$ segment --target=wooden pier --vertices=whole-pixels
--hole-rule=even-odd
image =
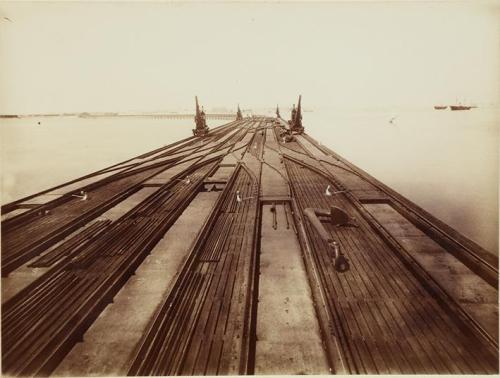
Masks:
[[[286,139],[284,120],[261,116],[232,121],[203,135],[190,137],[70,182],[2,206],[2,373],[21,376],[160,375],[333,374],[498,374],[498,258],[313,139],[303,129]],[[306,209],[330,210],[332,206],[343,211],[350,220],[341,224],[320,216],[328,241],[306,215]],[[349,261],[347,271],[337,270],[335,261],[338,251]]]

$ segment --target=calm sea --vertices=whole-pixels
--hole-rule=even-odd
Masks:
[[[432,109],[388,111],[351,111],[326,109],[303,113],[303,122],[307,132],[316,139],[492,252],[498,254],[498,152],[500,111],[479,108],[465,111],[436,110]],[[1,119],[2,195],[1,203],[6,203],[56,185],[189,136],[193,127],[191,120],[169,120],[146,117],[81,118],[75,117],[39,117],[41,118]],[[228,121],[210,121],[209,126],[213,127]]]

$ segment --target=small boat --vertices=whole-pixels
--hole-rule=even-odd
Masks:
[[[448,107],[446,106],[434,106],[434,109],[439,110],[445,109]]]

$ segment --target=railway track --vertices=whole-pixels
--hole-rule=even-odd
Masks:
[[[236,168],[190,256],[169,294],[155,316],[144,338],[129,370],[129,375],[207,375],[244,374],[251,373],[253,367],[252,354],[252,344],[255,340],[253,326],[256,302],[253,286],[256,279],[257,229],[260,208],[258,204],[259,188],[258,179],[241,163]],[[262,153],[264,139],[260,131],[256,131],[246,151],[253,155]]]
[[[268,322],[259,312],[259,281],[261,209],[266,203],[273,213],[269,221],[274,231],[278,229],[276,203],[283,204],[286,227],[297,235],[297,257],[301,251],[305,267],[304,280],[308,280],[328,362],[332,372],[338,374],[490,374],[498,372],[498,351],[480,336],[466,319],[440,299],[435,290],[380,232],[381,227],[336,175],[337,171],[324,167],[332,161],[322,161],[312,154],[307,144],[296,141],[286,142],[279,138],[280,130],[270,118],[260,117],[231,123],[213,130],[204,138],[189,138],[106,169],[114,174],[69,192],[61,197],[2,223],[2,276],[21,268],[44,268],[46,272],[4,303],[2,314],[2,370],[7,375],[50,375],[92,324],[200,191],[220,191],[207,219],[177,273],[152,316],[144,332],[123,372],[132,375],[220,375],[253,374],[256,365],[257,321]],[[350,270],[339,272],[335,267],[331,246],[308,218],[306,209],[328,209],[332,206],[340,208],[352,219],[351,226],[336,226],[329,222],[322,222],[327,234],[335,241],[349,262]],[[95,218],[149,184],[148,197],[114,221]],[[88,192],[89,202],[70,196],[83,188]],[[266,187],[270,194],[260,193],[263,180],[273,183]],[[283,186],[278,192],[270,190],[277,181]],[[339,168],[345,171],[352,168],[339,161]]]
[[[5,304],[3,309],[2,324],[4,331],[2,337],[2,363],[4,372],[15,375],[42,375],[49,374],[74,343],[81,339],[83,333],[126,281],[195,195],[204,178],[216,167],[216,161],[196,168],[189,172],[190,184],[183,181],[175,181],[173,185],[167,185],[152,195],[145,201],[110,226],[106,232],[100,234],[93,242],[86,245],[74,255],[67,256],[49,272],[27,290],[20,293]]]
[[[51,372],[74,344],[80,340],[84,332],[122,286],[202,187],[204,179],[216,169],[221,158],[211,158],[204,160],[205,156],[227,145],[234,145],[246,134],[246,129],[238,129],[228,138],[225,132],[216,132],[211,142],[214,146],[202,153],[195,161],[200,161],[176,176],[115,222],[97,221],[51,251],[30,264],[35,267],[53,267],[43,275],[4,304],[2,318],[3,335],[2,340],[2,364],[4,372],[14,375],[45,375]],[[42,245],[39,238],[52,222],[36,220],[23,227],[15,227],[16,234],[28,230],[35,236],[32,241],[25,241],[20,237],[7,240],[7,248],[2,250],[4,261],[9,272],[33,257],[34,252],[22,255],[22,261],[17,260],[15,265],[11,263],[14,247],[24,252],[13,240],[20,244],[29,242],[42,252],[48,245]],[[61,215],[56,219],[63,224],[68,210],[60,205],[57,210]],[[93,218],[106,209],[101,196],[101,202],[93,205],[100,210],[92,213]],[[148,169],[141,172],[140,181],[152,176]],[[74,218],[69,217],[68,223],[72,228],[77,226]],[[60,229],[55,228],[59,233],[56,237],[48,233],[56,241],[62,238]],[[122,178],[111,182],[117,186],[124,185]],[[70,215],[83,210],[71,203],[73,211]],[[85,219],[77,218],[79,223],[84,223],[92,218],[87,214]],[[154,167],[159,171],[165,168]],[[134,179],[139,180],[133,173]]]
[[[202,140],[196,137],[189,137],[168,145],[116,164],[98,171],[81,177],[66,183],[20,199],[8,204],[2,205],[1,210],[3,215],[15,210],[19,205],[28,202],[34,198],[56,191],[64,191],[66,187],[72,187],[80,182],[86,182],[91,178],[96,177],[96,183],[100,185],[114,179],[114,177],[108,178],[104,180],[97,178],[105,173],[114,171],[125,172],[152,161],[181,152],[186,152],[190,153],[194,150],[200,149],[200,142],[202,147],[209,143],[221,138],[229,131],[244,125],[248,121],[235,121],[215,128],[208,134],[208,137]],[[34,212],[28,212],[2,222],[3,226],[7,228],[14,226],[19,223],[25,223],[29,217]],[[81,190],[91,189],[92,186],[83,185],[75,189],[67,191],[66,194],[78,193]],[[58,205],[61,200],[52,200],[47,205]]]
[[[240,372],[240,364],[245,355],[240,353],[242,346],[233,344],[244,343],[248,336],[248,314],[246,297],[252,294],[248,292],[250,282],[249,271],[252,263],[253,235],[257,213],[256,199],[240,202],[236,202],[236,191],[247,197],[253,194],[255,184],[244,168],[240,166],[232,183],[228,186],[226,195],[221,198],[218,215],[212,219],[212,223],[194,250],[190,261],[177,280],[175,287],[162,306],[153,323],[129,371],[130,375],[195,375],[236,373]]]
[[[333,338],[340,346],[340,351],[329,351],[331,362],[338,358],[334,353],[340,353],[347,372],[356,374],[425,373],[431,374],[440,373],[458,374],[465,373],[492,373],[497,371],[497,357],[473,333],[466,324],[445,311],[393,252],[377,235],[345,195],[325,196],[325,188],[329,185],[335,187],[333,182],[310,167],[293,160],[285,159],[286,168],[292,183],[292,188],[298,211],[302,216],[306,208],[329,208],[333,206],[341,207],[357,220],[359,227],[339,227],[323,223],[333,239],[338,241],[350,263],[351,269],[341,275],[333,268],[331,250],[321,239],[309,222],[302,222],[310,251],[309,258],[305,261],[310,272],[317,272],[325,300],[324,307],[330,324],[322,324],[324,338]]]
[[[2,276],[5,276],[78,228],[120,202],[141,188],[141,184],[148,179],[174,166],[197,152],[202,156],[207,155],[204,145],[189,149],[195,141],[170,150],[169,154],[175,155],[182,149],[186,150],[185,154],[180,156],[155,163],[163,154],[133,167],[117,173],[93,184],[68,193],[61,197],[29,212],[10,219],[2,224]],[[228,132],[235,131],[237,138],[239,132],[234,124],[214,131],[208,138],[208,142],[216,145],[210,148],[217,151],[222,145],[231,144],[235,137],[227,139],[220,144],[215,143],[225,137]],[[83,201],[73,195],[81,190],[87,192],[89,196],[89,201]],[[31,238],[25,238],[28,233]]]

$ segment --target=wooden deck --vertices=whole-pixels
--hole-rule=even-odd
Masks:
[[[236,121],[210,131],[207,136],[189,138],[2,207],[2,347],[2,370],[8,375],[93,374],[101,371],[124,375],[213,375],[330,373],[340,374],[498,374],[498,259],[369,175],[303,133],[288,143],[278,136],[282,127],[270,118],[258,117]],[[335,269],[332,249],[305,215],[306,208],[329,209],[332,205],[344,210],[353,220],[349,226],[335,226],[326,219],[321,223],[348,260],[350,269],[342,273]],[[119,325],[141,330],[116,350],[127,351],[126,358],[113,357],[113,342],[95,344],[104,319],[125,319]],[[126,296],[136,268],[147,283],[147,257],[159,249],[164,251],[160,262],[168,272],[168,283],[160,277],[161,266],[155,265],[151,278],[151,293],[145,283],[139,287],[143,297]],[[189,228],[189,219],[196,216],[195,204],[207,192],[217,193],[202,217]],[[169,257],[162,239],[183,243],[182,255]],[[80,350],[100,350],[94,362]],[[125,306],[108,306],[116,295]],[[146,310],[141,311],[141,298],[151,298]],[[87,200],[76,197],[82,190],[88,194]],[[110,369],[111,361],[121,361],[119,367]]]

